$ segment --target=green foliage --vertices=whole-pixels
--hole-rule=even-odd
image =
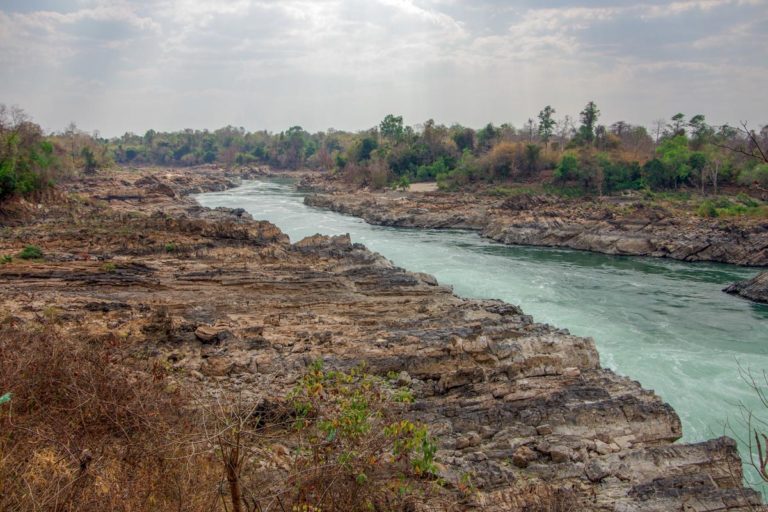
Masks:
[[[408,461],[414,474],[418,476],[435,474],[437,470],[434,460],[437,449],[437,445],[431,437],[426,427],[422,425],[417,425],[407,420],[401,420],[385,427],[384,432],[393,442],[392,452],[397,459]]]
[[[490,123],[477,131],[457,124],[449,127],[427,120],[423,125],[405,126],[401,115],[388,114],[377,127],[355,133],[330,129],[326,132],[309,133],[298,125],[279,133],[247,132],[242,128],[228,126],[214,131],[188,130],[177,132],[158,132],[151,130],[143,135],[126,134],[99,145],[78,146],[75,156],[91,167],[88,151],[92,151],[99,166],[102,159],[102,149],[107,148],[117,161],[136,164],[189,165],[216,163],[227,166],[264,164],[284,168],[308,167],[333,172],[356,186],[378,189],[400,184],[402,176],[411,181],[435,180],[441,190],[454,190],[480,182],[520,180],[534,181],[538,172],[554,170],[555,185],[577,186],[581,193],[610,193],[626,190],[650,189],[658,191],[689,185],[728,184],[739,178],[741,184],[768,186],[768,172],[738,154],[739,149],[749,152],[750,139],[742,132],[725,126],[715,130],[708,126],[703,115],[695,115],[687,122],[683,114],[675,115],[655,148],[653,139],[644,128],[620,121],[608,127],[599,124],[601,112],[591,100],[580,113],[580,126],[576,130],[568,119],[559,127],[554,119],[555,109],[547,104],[524,128],[517,129],[506,123],[499,126]],[[21,180],[16,166],[0,158],[0,197],[9,189],[35,189],[35,183]],[[40,146],[38,162],[57,155]],[[59,145],[67,149],[68,135],[60,138]],[[575,150],[574,154],[562,153],[563,148]],[[724,147],[736,149],[729,153]]]
[[[697,214],[701,216],[710,218],[725,217],[746,216],[760,218],[768,218],[768,206],[764,205],[748,196],[741,194],[736,197],[736,202],[724,197],[704,200],[697,208]]]
[[[459,152],[472,151],[475,149],[475,132],[470,128],[458,127],[452,135],[452,139],[456,145]]]
[[[57,161],[51,141],[43,137],[41,128],[28,120],[24,112],[16,108],[8,108],[0,103],[0,201],[13,195],[24,195],[47,188],[52,184],[52,180]]]
[[[175,252],[177,248],[175,244],[176,243],[169,242],[164,245],[164,250],[169,253]]]
[[[546,145],[547,144],[553,133],[555,127],[557,123],[554,121],[553,116],[556,112],[551,106],[547,105],[538,115],[539,121],[539,125],[538,129],[539,135]]]
[[[95,173],[98,168],[98,166],[95,155],[92,149],[88,147],[83,147],[81,151],[81,155],[84,162],[84,166],[83,170],[85,174],[91,174]]]
[[[728,184],[738,179],[741,184],[768,187],[768,168],[747,158],[752,143],[744,132],[724,126],[716,130],[708,126],[703,115],[694,115],[687,123],[683,114],[674,116],[655,149],[646,129],[621,121],[608,127],[598,124],[601,112],[591,100],[580,113],[580,127],[576,130],[568,119],[558,131],[555,144],[551,144],[558,124],[554,120],[555,109],[549,104],[539,112],[537,124],[532,120],[521,130],[505,123],[498,126],[490,123],[477,131],[457,124],[449,127],[427,120],[421,129],[404,125],[402,116],[388,114],[376,128],[355,133],[332,130],[311,134],[298,125],[279,133],[245,131],[242,127],[227,126],[214,131],[186,130],[175,132],[147,131],[144,135],[126,134],[108,141],[88,136],[73,126],[57,137],[43,138],[38,127],[28,132],[14,129],[32,124],[0,124],[0,197],[38,190],[51,184],[52,171],[63,163],[90,173],[109,164],[111,156],[120,163],[170,165],[195,165],[214,162],[228,167],[263,164],[284,168],[307,167],[335,172],[355,185],[378,189],[401,183],[402,176],[411,181],[436,180],[441,190],[454,190],[479,182],[535,179],[538,172],[554,170],[555,185],[577,186],[583,192],[598,193],[647,188],[657,191],[688,185]],[[574,154],[560,152],[565,148],[576,150]]]
[[[407,176],[402,176],[396,181],[392,184],[392,188],[396,190],[406,191],[409,189],[410,185],[410,181]]]
[[[481,148],[489,149],[500,135],[500,132],[491,122],[477,132],[477,141]]]
[[[35,259],[39,259],[43,257],[43,251],[38,246],[32,245],[27,245],[18,255],[19,258],[26,260]]]
[[[645,181],[642,176],[642,169],[638,162],[627,162],[610,158],[607,154],[602,154],[598,156],[598,163],[602,169],[604,184],[604,190],[610,193],[625,190],[638,190],[645,187]]]
[[[479,180],[482,173],[478,160],[471,151],[465,150],[453,170],[443,173],[438,173],[436,179],[438,186],[441,190],[451,190]]]
[[[744,205],[749,208],[754,208],[760,206],[760,203],[756,200],[744,193],[739,193],[736,197],[737,200]]]
[[[436,179],[438,175],[450,173],[451,168],[446,158],[442,157],[430,164],[417,167],[415,174],[415,181],[432,181]]]
[[[716,207],[713,201],[709,200],[704,200],[699,206],[696,213],[700,216],[714,218],[719,216],[718,212]]]
[[[562,157],[560,162],[555,169],[554,175],[556,180],[562,182],[576,180],[580,178],[580,165],[578,157],[572,153],[565,153]]]
[[[675,185],[686,181],[690,175],[692,170],[690,163],[691,159],[691,152],[688,146],[688,140],[685,135],[677,135],[677,136],[663,140],[656,152],[659,159],[665,168],[666,186]],[[672,179],[672,184],[668,181]]]
[[[115,264],[110,262],[105,262],[107,263],[102,264],[101,268],[103,272],[110,273],[115,273],[117,269],[117,268]]]
[[[378,148],[378,143],[375,138],[368,136],[356,142],[356,144],[350,149],[349,156],[349,160],[353,162],[358,163],[369,160],[374,150]]]
[[[327,482],[333,481],[340,490],[339,482],[352,482],[359,488],[351,490],[354,496],[375,496],[384,489],[392,488],[392,479],[398,476],[414,479],[434,475],[437,471],[435,460],[437,446],[426,427],[402,418],[403,408],[413,401],[412,391],[404,387],[393,391],[384,380],[367,374],[363,369],[354,369],[348,372],[326,370],[321,359],[311,363],[288,397],[292,405],[295,419],[293,427],[302,443],[296,451],[292,478],[298,495],[308,504],[321,505],[327,493],[319,480]]]
[[[658,158],[655,158],[645,163],[643,167],[643,175],[647,184],[653,189],[656,190],[673,186],[676,180],[676,176],[674,172]]]
[[[590,101],[585,107],[580,114],[581,121],[581,125],[578,133],[584,144],[592,144],[595,138],[595,131],[597,120],[600,115],[600,111],[597,107],[594,101]]]
[[[235,159],[235,163],[239,165],[246,165],[256,163],[259,159],[252,154],[248,153],[241,152],[237,154]]]
[[[743,170],[739,176],[738,180],[740,184],[749,186],[750,185],[756,184],[762,187],[768,187],[768,164],[760,164]]]
[[[379,125],[379,130],[382,136],[394,141],[399,140],[404,134],[403,120],[402,116],[395,116],[389,113]]]
[[[538,171],[540,162],[541,152],[541,147],[535,144],[526,144],[524,151],[524,166],[525,170],[528,174],[532,174]]]
[[[586,192],[582,187],[570,186],[556,184],[544,183],[542,187],[543,192],[567,199],[572,199],[584,197]]]
[[[13,259],[12,255],[7,254],[5,255],[0,256],[0,265],[3,265],[12,263]]]
[[[406,403],[413,403],[414,399],[413,393],[409,388],[405,387],[401,387],[395,391],[392,398],[395,402]]]

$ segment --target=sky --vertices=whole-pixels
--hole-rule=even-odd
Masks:
[[[311,132],[325,129],[362,130],[376,125],[389,113],[401,115],[410,126],[432,119],[439,123],[476,127],[507,122],[519,127],[546,105],[553,105],[557,117],[577,115],[589,100],[596,101],[605,124],[621,120],[648,126],[675,113],[704,114],[711,123],[768,123],[768,0],[694,0],[627,2],[609,0],[97,0],[0,0],[0,103],[20,106],[48,131],[61,131],[72,121],[86,131],[98,130],[104,137],[155,130],[212,129],[227,125],[277,132],[298,124]]]

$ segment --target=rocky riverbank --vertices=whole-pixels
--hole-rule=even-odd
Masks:
[[[507,244],[559,247],[620,255],[663,257],[686,261],[710,261],[752,266],[768,266],[768,221],[751,219],[708,219],[636,198],[607,198],[600,200],[570,200],[547,195],[520,195],[498,198],[482,194],[429,192],[423,193],[344,191],[315,180],[303,186],[320,192],[306,196],[305,204],[359,217],[372,224],[416,228],[450,228],[475,230],[485,237]]]
[[[43,317],[54,317],[61,328],[88,332],[127,349],[122,363],[149,372],[158,365],[170,368],[180,383],[235,392],[246,399],[271,403],[284,397],[310,362],[322,358],[327,368],[346,370],[364,363],[372,375],[398,375],[398,382],[412,390],[414,400],[405,415],[427,424],[438,441],[437,463],[451,503],[416,503],[414,510],[743,511],[761,509],[759,494],[741,485],[741,465],[734,442],[726,437],[696,444],[674,444],[681,436],[681,423],[672,408],[638,383],[602,368],[593,342],[551,326],[538,324],[515,306],[496,301],[462,299],[427,275],[408,272],[346,237],[315,236],[293,243],[273,224],[254,220],[242,210],[202,208],[185,195],[234,186],[237,178],[211,169],[195,171],[123,171],[75,184],[40,206],[20,202],[4,221],[0,254],[15,254],[33,243],[43,251],[43,259],[14,261],[0,266],[0,304],[9,322],[32,327]],[[317,196],[309,201],[401,226],[487,228],[488,210],[465,197],[459,213],[440,212],[439,201],[458,201],[437,194],[420,204],[412,197],[369,197],[370,204],[352,206],[351,196]],[[278,472],[290,451],[283,448],[264,464],[264,471]]]

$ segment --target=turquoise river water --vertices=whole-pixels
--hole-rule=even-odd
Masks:
[[[476,298],[495,298],[519,305],[537,321],[569,329],[573,334],[594,337],[604,366],[637,380],[669,402],[681,417],[686,441],[696,441],[721,435],[745,438],[748,431],[742,419],[740,404],[768,417],[768,413],[740,375],[740,367],[760,373],[768,369],[768,308],[721,292],[725,284],[754,276],[757,270],[722,264],[693,264],[664,259],[613,256],[569,250],[503,245],[486,240],[472,232],[449,230],[415,230],[368,225],[360,219],[305,206],[302,193],[297,193],[288,181],[251,181],[228,191],[197,195],[196,199],[204,206],[243,208],[257,219],[272,221],[295,241],[316,233],[331,235],[349,233],[354,242],[362,243],[405,269],[430,273],[442,284],[452,285],[457,295]],[[747,467],[747,481],[759,488],[756,473]]]

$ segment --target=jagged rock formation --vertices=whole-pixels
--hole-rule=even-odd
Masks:
[[[641,201],[615,198],[601,202],[576,202],[545,196],[517,196],[502,200],[476,194],[442,193],[413,194],[328,191],[324,193],[307,195],[305,204],[359,217],[372,224],[404,227],[469,229],[479,231],[482,236],[507,244],[561,247],[611,254],[664,257],[687,261],[710,261],[759,266],[768,265],[768,222],[748,219],[723,221],[673,213],[658,206],[648,206]]]
[[[730,285],[723,290],[728,293],[738,295],[754,301],[768,304],[768,272],[762,272],[753,278],[745,281],[735,283]]]
[[[438,463],[461,509],[490,511],[531,510],[646,511],[743,511],[761,509],[759,494],[741,485],[741,465],[734,442],[726,438],[693,444],[673,444],[681,435],[681,423],[672,408],[638,383],[601,367],[593,341],[534,321],[515,306],[498,301],[461,299],[430,276],[408,272],[346,237],[313,236],[293,244],[276,227],[233,210],[206,210],[181,197],[184,190],[218,187],[222,178],[202,175],[183,183],[158,175],[159,181],[175,190],[173,196],[159,189],[156,180],[145,181],[150,194],[126,176],[93,186],[92,195],[141,196],[140,215],[133,199],[113,199],[110,205],[81,201],[50,207],[0,241],[0,253],[11,252],[34,240],[45,249],[45,261],[0,266],[0,306],[15,321],[26,322],[55,304],[62,323],[142,346],[132,357],[133,365],[170,364],[183,379],[236,391],[268,401],[283,397],[309,362],[321,357],[328,368],[349,369],[365,361],[371,374],[399,373],[399,380],[410,384],[416,400],[407,414],[427,424],[439,440]],[[459,492],[456,487],[461,480],[471,482],[472,492]]]

